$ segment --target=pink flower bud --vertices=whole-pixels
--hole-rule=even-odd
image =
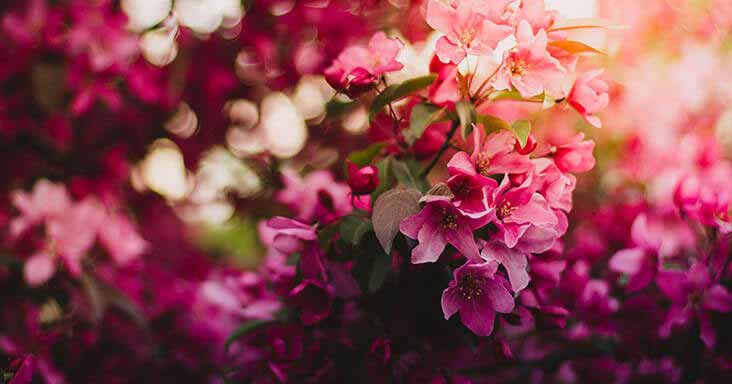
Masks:
[[[347,183],[351,189],[353,194],[357,195],[368,194],[372,192],[379,184],[378,169],[372,165],[361,167],[351,161],[347,161],[348,171],[348,176]]]

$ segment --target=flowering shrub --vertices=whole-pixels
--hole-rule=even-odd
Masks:
[[[335,382],[418,383],[551,382],[571,383],[728,382],[732,377],[732,334],[725,326],[732,318],[730,135],[732,131],[730,52],[731,16],[724,1],[696,2],[652,0],[640,8],[634,1],[453,0],[371,1],[189,0],[29,0],[0,4],[0,153],[6,165],[0,173],[0,290],[5,310],[0,319],[0,381],[9,383],[144,382],[274,383]]]

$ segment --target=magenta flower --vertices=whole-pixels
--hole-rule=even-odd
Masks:
[[[437,42],[435,53],[443,63],[451,62],[458,64],[469,54],[478,56],[491,54],[498,43],[513,33],[513,28],[507,25],[498,25],[502,22],[499,18],[505,10],[507,5],[511,0],[490,1],[462,0],[453,1],[448,5],[439,0],[430,0],[427,5],[426,20],[431,27],[444,34]]]
[[[454,278],[443,292],[441,301],[443,313],[447,320],[457,312],[460,312],[460,318],[463,324],[476,334],[480,336],[488,336],[492,333],[495,319],[495,312],[504,313],[510,313],[514,307],[514,301],[513,297],[506,288],[501,278],[496,276],[497,264],[493,262],[477,262],[468,260],[465,264],[454,271]]]
[[[732,294],[722,285],[713,281],[709,274],[707,265],[697,261],[686,273],[679,271],[664,271],[659,274],[656,282],[660,290],[670,299],[672,303],[665,320],[659,330],[659,335],[666,339],[670,334],[672,327],[688,325],[693,318],[697,318],[700,326],[700,338],[708,348],[712,348],[716,343],[716,331],[711,322],[711,313],[732,313]]]
[[[593,154],[595,143],[591,140],[584,140],[584,133],[580,132],[565,143],[557,146],[554,155],[554,160],[557,166],[563,171],[577,173],[586,172],[592,169],[595,164],[595,160]]]
[[[518,28],[516,36],[518,43],[516,48],[508,53],[502,66],[496,74],[493,85],[496,89],[503,90],[510,89],[513,85],[523,98],[530,98],[546,91],[551,94],[557,94],[557,82],[566,71],[557,59],[551,56],[547,50],[547,34],[542,28],[535,36],[528,22],[522,21]]]
[[[604,80],[597,78],[602,74],[603,70],[598,70],[585,73],[579,76],[575,82],[567,98],[567,102],[580,113],[580,114],[587,122],[596,127],[600,128],[602,124],[599,118],[595,114],[606,108],[609,102],[609,96],[608,94],[609,86]]]
[[[506,175],[500,185],[487,198],[487,206],[495,210],[496,218],[495,224],[499,227],[499,234],[509,248],[515,247],[521,238],[532,226],[554,228],[559,222],[557,216],[552,210],[543,196],[535,192],[530,186],[530,178],[525,183],[517,187],[511,187],[510,179]]]
[[[352,46],[345,49],[324,72],[327,81],[332,87],[353,97],[371,88],[383,74],[403,69],[403,64],[396,59],[404,45],[398,38],[390,39],[382,32],[377,32],[371,38],[367,47],[359,46]]]
[[[484,225],[489,221],[488,215],[481,218],[472,218],[464,214],[448,200],[430,200],[419,213],[405,218],[400,225],[400,232],[413,239],[417,239],[419,243],[412,251],[411,261],[415,264],[437,261],[448,243],[452,245],[465,257],[477,259],[480,255],[472,232]]]

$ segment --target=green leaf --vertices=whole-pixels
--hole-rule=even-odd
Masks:
[[[375,143],[362,150],[354,151],[348,155],[347,159],[361,167],[365,166],[371,163],[375,157],[379,155],[379,154],[386,145],[383,143]]]
[[[427,191],[429,187],[425,179],[419,176],[420,166],[417,162],[412,159],[409,159],[404,161],[392,160],[392,166],[394,175],[399,183],[406,187],[417,189],[421,192]]]
[[[391,164],[393,160],[391,157],[386,157],[377,163],[376,166],[379,172],[379,184],[376,188],[371,195],[371,201],[374,202],[382,193],[391,188],[394,183],[395,179]]]
[[[272,323],[272,320],[253,320],[245,323],[241,325],[230,334],[225,343],[225,351],[228,351],[230,345],[240,338],[248,334],[264,327]]]
[[[374,203],[372,217],[372,223],[377,239],[386,253],[390,255],[393,241],[398,232],[401,221],[408,216],[415,214],[419,211],[419,200],[421,196],[420,192],[414,189],[396,188],[388,191],[381,195]]]
[[[432,84],[436,78],[436,75],[428,75],[407,80],[399,84],[395,84],[388,87],[377,96],[373,101],[369,109],[369,120],[373,119],[385,106],[392,102],[409,95],[417,91],[425,88]]]
[[[375,258],[372,265],[370,276],[369,275],[368,290],[372,293],[378,291],[383,285],[391,269],[391,257],[388,255],[380,252]]]
[[[329,117],[339,116],[352,109],[358,106],[358,103],[355,101],[340,101],[333,97],[326,105],[326,115]]]
[[[409,130],[404,133],[404,137],[407,144],[411,145],[420,138],[429,125],[438,120],[443,111],[444,110],[429,104],[421,103],[414,106],[411,112],[410,119]]]
[[[477,112],[476,114],[475,106],[470,102],[466,100],[462,100],[455,104],[456,111],[460,122],[460,130],[462,138],[466,139],[468,134],[472,131],[472,125],[476,118]]]
[[[482,124],[486,134],[493,132],[498,131],[502,129],[511,130],[510,124],[506,121],[502,119],[495,116],[489,115],[480,115],[476,119],[478,123]]]
[[[505,90],[503,91],[494,92],[489,95],[489,99],[492,101],[503,100],[519,100],[517,101],[525,100],[518,91],[514,90]]]
[[[526,120],[519,120],[512,123],[511,129],[514,133],[521,146],[521,147],[525,147],[529,136],[531,131],[531,125],[530,121]]]
[[[339,227],[341,238],[352,245],[358,245],[363,237],[364,234],[371,230],[371,224],[369,220],[359,215],[349,215],[342,218],[340,222],[340,227]]]

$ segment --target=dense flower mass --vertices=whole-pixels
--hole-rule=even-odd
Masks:
[[[0,183],[0,289],[4,311],[0,316],[0,380],[4,383],[410,383],[727,383],[732,379],[732,207],[732,52],[732,10],[724,0],[698,1],[564,0],[255,1],[221,0],[7,0],[0,7]]]

